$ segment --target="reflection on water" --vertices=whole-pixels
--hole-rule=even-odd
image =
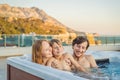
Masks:
[[[91,80],[119,80],[120,78],[120,69],[119,65],[120,67],[120,62],[111,62],[110,64],[106,63],[108,64],[97,64],[100,66],[105,66],[97,69],[95,68],[94,68],[90,70],[92,74],[86,74],[79,72],[75,72],[75,75],[87,78]]]
[[[111,79],[109,80],[119,80],[120,76],[120,69],[119,65],[120,67],[120,62],[110,62],[110,64],[103,64],[107,67],[105,68],[100,68],[101,71]]]
[[[75,75],[86,78],[92,80],[109,80],[109,77],[106,75],[100,70],[95,68],[96,69],[91,69],[90,71],[92,72],[88,74],[80,72],[75,72],[74,71]]]

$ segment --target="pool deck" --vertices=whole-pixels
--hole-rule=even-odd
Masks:
[[[0,80],[7,80],[7,62],[6,61],[7,57],[16,56],[20,56],[26,54],[31,53],[31,47],[0,47]]]
[[[104,51],[102,50],[109,51],[120,51],[120,45],[94,45],[96,46],[91,46],[87,49],[90,50],[99,50]]]
[[[0,59],[0,80],[7,80],[7,67],[6,58],[2,58],[4,59]]]
[[[26,54],[30,54],[32,51],[32,47],[0,47],[0,58],[5,58],[11,56],[18,56]],[[101,50],[114,51],[120,51],[120,45],[99,45],[95,46],[91,46],[87,49],[90,50]],[[68,52],[72,52],[72,47],[70,46],[64,46],[65,51]]]
[[[12,56],[18,56],[31,53],[31,49],[32,51],[31,47],[0,47],[0,58],[4,58]]]

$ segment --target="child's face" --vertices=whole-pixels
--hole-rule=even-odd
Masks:
[[[52,46],[52,50],[54,57],[60,56],[63,51],[63,49],[62,45],[60,45],[56,43],[55,42]]]
[[[42,49],[41,50],[42,56],[48,58],[48,57],[52,57],[52,48],[51,48],[49,43],[47,41],[43,41],[42,44]]]
[[[82,56],[85,52],[86,50],[87,44],[89,43],[86,42],[84,42],[80,44],[75,44],[73,47],[74,54],[78,57]]]

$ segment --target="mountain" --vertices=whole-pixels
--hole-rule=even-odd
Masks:
[[[74,32],[75,31],[67,27],[58,21],[54,18],[45,13],[44,11],[38,8],[34,7],[28,8],[18,7],[14,7],[7,4],[0,4],[0,31],[2,31],[1,34],[12,33],[10,34],[26,33],[35,32],[39,34],[58,34],[70,32]],[[8,29],[8,31],[4,30],[7,29]],[[9,29],[10,28],[12,29]]]

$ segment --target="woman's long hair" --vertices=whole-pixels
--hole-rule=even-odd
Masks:
[[[34,44],[32,46],[32,61],[36,63],[41,64],[43,63],[42,52],[41,54],[42,47],[42,43],[43,41],[47,41],[48,42],[47,40],[36,40]]]

